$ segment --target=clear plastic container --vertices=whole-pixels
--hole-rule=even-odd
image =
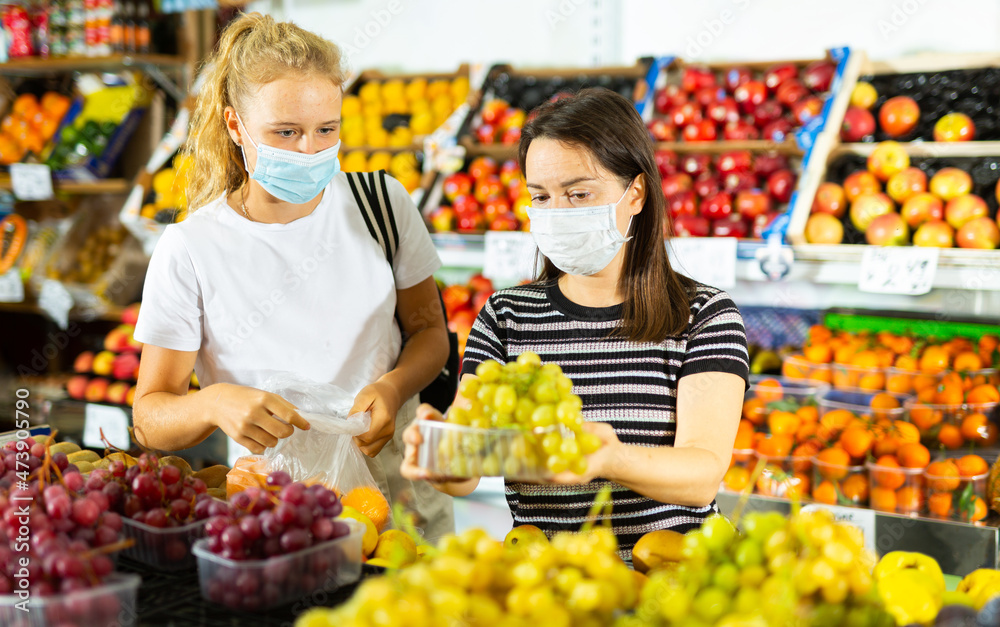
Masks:
[[[29,612],[22,611],[15,606],[23,600],[14,595],[0,595],[0,625],[7,627],[54,627],[64,625],[82,625],[131,627],[137,623],[137,611],[136,598],[141,579],[140,575],[112,573],[99,586],[71,593],[40,597],[31,597],[28,601]]]
[[[742,492],[749,484],[756,462],[756,455],[754,449],[734,449],[729,468],[723,478],[721,489],[731,492]]]
[[[915,425],[920,432],[922,441],[930,448],[944,448],[954,450],[965,447],[994,447],[1000,438],[1000,430],[996,422],[1000,415],[999,403],[967,404],[932,404],[922,403],[911,397],[904,404],[907,420]]]
[[[796,414],[803,407],[816,407],[816,400],[818,396],[830,389],[829,385],[820,381],[790,379],[786,377],[760,376],[755,375],[750,377],[750,386],[745,395],[742,416],[758,427],[758,431],[768,431],[769,417],[773,412],[780,411]],[[816,415],[814,410],[808,420],[816,420]],[[799,416],[800,422],[806,418]],[[794,430],[786,435],[794,435]],[[797,423],[793,419],[792,426]]]
[[[549,433],[559,433],[555,428],[530,432],[514,429],[483,429],[436,421],[422,421],[419,428],[423,441],[418,451],[418,465],[435,475],[457,478],[500,476],[517,481],[542,481],[552,476],[546,465],[546,456],[542,448],[542,438]]]
[[[157,528],[123,517],[123,535],[127,538],[135,538],[135,545],[121,552],[124,556],[155,567],[164,571],[173,571],[189,569],[195,566],[195,559],[191,552],[192,543],[205,536],[206,520],[196,521],[182,526],[170,528]]]
[[[801,500],[809,496],[812,480],[811,474],[812,468],[812,459],[808,456],[796,456],[770,457],[757,453],[756,458],[765,464],[755,486],[755,492],[765,496],[780,497]]]
[[[858,418],[869,420],[883,419],[891,421],[904,419],[905,415],[904,404],[912,397],[887,392],[864,390],[831,389],[821,394],[817,402],[821,418],[836,410],[841,410],[849,412]],[[872,407],[873,401],[877,395],[883,399],[888,398],[882,395],[887,395],[893,399],[896,407]]]
[[[869,495],[869,507],[874,510],[893,513],[910,514],[919,514],[923,505],[924,481],[922,468],[911,468],[880,466],[870,460],[865,464],[868,471],[870,488]]]
[[[979,523],[988,515],[987,486],[989,471],[971,476],[936,474],[933,462],[923,473],[926,489],[927,515],[934,518]]]
[[[936,387],[945,373],[928,373],[891,367],[885,370],[886,378],[885,390],[900,394],[915,395],[924,389]]]
[[[829,464],[820,460],[814,456],[811,460],[813,468],[811,494],[814,501],[830,505],[863,506],[867,505],[869,496],[868,474],[864,465],[851,465],[845,466]]]
[[[268,609],[310,596],[319,591],[329,592],[358,580],[361,571],[362,540],[365,528],[354,520],[346,520],[352,531],[346,536],[315,545],[301,551],[267,559],[236,561],[224,558],[209,551],[207,537],[194,542],[192,550],[197,559],[200,590],[203,598],[230,608],[251,611]]]
[[[839,389],[855,389],[873,391],[880,391],[885,389],[886,381],[886,369],[879,367],[862,367],[845,364],[833,363],[831,366],[833,387]]]
[[[800,354],[785,356],[782,365],[782,375],[788,379],[807,380],[815,381],[828,384],[832,384],[833,378],[831,364],[823,363],[815,363],[808,360]]]

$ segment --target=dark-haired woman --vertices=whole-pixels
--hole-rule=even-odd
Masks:
[[[522,132],[518,157],[532,200],[531,231],[546,264],[537,282],[496,292],[481,311],[469,337],[462,370],[464,378],[473,376],[477,365],[490,358],[506,364],[525,351],[537,352],[544,362],[557,363],[574,382],[574,392],[582,398],[585,429],[599,436],[605,445],[589,458],[586,475],[562,474],[549,484],[507,483],[506,492],[515,525],[534,524],[547,533],[580,528],[598,491],[609,483],[614,491],[611,521],[624,557],[642,534],[657,529],[690,530],[715,510],[715,495],[730,460],[748,376],[748,353],[742,317],[726,293],[683,277],[671,268],[663,242],[664,200],[651,142],[641,119],[630,101],[609,90],[593,89],[543,106]],[[404,477],[434,479],[416,465],[416,450],[421,440],[417,422],[403,435],[407,445],[402,472]],[[439,490],[458,497],[472,492],[479,480],[434,483]],[[442,419],[431,407],[422,406],[417,418]]]

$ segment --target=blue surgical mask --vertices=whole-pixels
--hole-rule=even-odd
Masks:
[[[256,181],[272,196],[293,204],[302,204],[315,199],[340,171],[340,164],[338,156],[340,142],[331,147],[313,154],[306,154],[255,143],[237,113],[237,119],[243,128],[247,138],[257,151],[256,165],[249,177]],[[246,170],[250,172],[246,158],[245,150],[241,150]]]

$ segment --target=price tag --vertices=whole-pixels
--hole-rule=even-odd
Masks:
[[[84,446],[95,448],[103,448],[107,446],[101,438],[102,431],[107,442],[116,447],[125,450],[131,447],[129,432],[129,418],[126,412],[121,408],[98,404],[88,403],[85,408],[85,414],[84,429],[82,439]]]
[[[0,302],[10,302],[14,303],[23,302],[24,298],[24,286],[19,271],[15,268],[5,273],[0,275]]]
[[[801,511],[805,513],[822,509],[832,513],[836,521],[852,525],[858,528],[862,532],[864,548],[873,552],[876,550],[875,516],[875,511],[867,508],[858,508],[819,504],[811,504],[803,507]]]
[[[48,279],[43,282],[38,299],[39,307],[62,329],[66,329],[68,325],[68,315],[74,304],[73,297],[61,283],[52,279]]]
[[[933,285],[940,252],[939,248],[909,247],[887,247],[867,246],[863,253],[858,289],[863,292],[889,294],[919,295],[928,293]]]
[[[707,285],[719,288],[730,288],[736,285],[737,239],[732,237],[718,237],[700,238],[677,237],[669,239],[668,251],[673,268],[695,280]]]
[[[42,164],[28,164],[17,163],[9,165],[14,195],[20,200],[47,200],[53,198],[54,194],[53,190],[51,170],[49,166]]]
[[[534,278],[536,268],[535,264],[537,248],[530,233],[514,231],[507,232],[497,231],[486,231],[485,238],[483,275],[492,280],[501,281],[513,281],[517,282]]]

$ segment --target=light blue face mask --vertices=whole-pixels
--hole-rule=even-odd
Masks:
[[[293,204],[303,204],[317,197],[330,182],[340,171],[339,152],[340,140],[336,145],[313,154],[306,154],[255,143],[251,137],[237,112],[237,120],[243,128],[247,138],[257,151],[256,165],[249,177],[256,181],[272,196]],[[245,153],[241,146],[245,168],[250,172]]]

